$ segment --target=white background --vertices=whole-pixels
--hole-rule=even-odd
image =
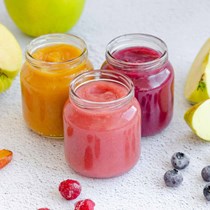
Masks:
[[[45,139],[31,132],[25,125],[22,115],[19,76],[15,80],[10,90],[0,95],[0,148],[7,148],[14,152],[13,161],[6,167],[0,171],[0,210],[31,210],[46,206],[52,210],[73,210],[75,201],[85,198],[91,198],[96,204],[95,210],[128,210],[197,209],[210,209],[210,205],[203,196],[203,188],[205,184],[200,175],[201,169],[210,163],[210,144],[202,141],[194,135],[183,120],[183,115],[190,105],[184,100],[183,89],[188,70],[196,54],[202,45],[210,35],[210,0],[126,0],[87,0],[83,15],[78,23],[70,32],[84,38],[88,46],[90,58],[96,68],[99,68],[104,59],[105,47],[110,40],[119,35],[136,32],[153,34],[163,39],[168,46],[170,60],[175,70],[175,106],[173,119],[168,128],[158,135],[142,139],[142,151],[141,158],[133,170],[120,177],[102,180],[82,177],[78,175],[68,167],[65,161],[63,151],[63,141]],[[170,158],[175,151],[182,151],[189,155],[191,161],[189,167],[183,171],[184,181],[178,188],[167,188],[162,180],[165,171],[171,169]],[[81,183],[83,189],[79,198],[74,201],[65,201],[58,192],[58,186],[61,181],[68,178],[75,179]],[[16,37],[24,51],[31,38],[21,33],[16,27],[6,12],[3,1],[0,1],[0,21],[9,28]]]

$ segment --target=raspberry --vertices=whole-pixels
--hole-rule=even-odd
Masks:
[[[76,198],[80,195],[81,191],[81,186],[79,182],[75,180],[72,180],[69,179],[62,181],[59,186],[59,190],[62,196],[67,200],[72,200]]]
[[[73,210],[94,210],[95,203],[91,200],[89,199],[84,199],[86,200],[81,200],[76,203],[75,205],[75,209]]]
[[[37,210],[51,210],[48,208],[40,208]]]

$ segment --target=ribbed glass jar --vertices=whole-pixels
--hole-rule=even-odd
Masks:
[[[127,77],[121,73],[103,70],[94,70],[94,71],[86,72],[79,75],[71,82],[70,89],[70,97],[64,108],[64,143],[66,159],[72,169],[82,175],[90,177],[105,178],[121,175],[129,170],[135,165],[139,158],[140,154],[141,124],[141,113],[139,104],[134,95],[134,89],[132,81]]]
[[[26,55],[25,53],[26,61],[24,64],[20,75],[22,96],[22,103],[23,115],[26,123],[30,129],[39,134],[47,137],[62,138],[63,136],[63,122],[62,117],[63,107],[69,95],[69,83],[75,76],[82,72],[92,69],[93,67],[88,58],[87,48],[85,42],[80,38],[76,36],[68,34],[48,34],[35,39],[27,46]]]
[[[141,105],[142,115],[142,136],[150,136],[159,133],[168,125],[172,118],[173,112],[174,90],[174,71],[168,59],[168,52],[166,44],[160,39],[154,36],[146,34],[125,34],[114,39],[107,45],[106,54],[106,61],[102,64],[102,69],[107,69],[116,70],[130,77],[134,84],[135,88],[135,96]]]

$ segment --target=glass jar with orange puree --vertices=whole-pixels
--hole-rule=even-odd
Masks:
[[[26,54],[25,53],[26,61],[24,64],[20,75],[22,96],[22,103],[23,115],[28,127],[38,134],[48,137],[55,137],[59,138],[63,137],[63,130],[62,113],[64,104],[68,98],[69,86],[70,81],[78,74],[85,71],[93,69],[92,65],[88,59],[88,51],[85,42],[80,38],[76,36],[68,34],[51,34],[47,35],[41,36],[32,41],[27,47]]]

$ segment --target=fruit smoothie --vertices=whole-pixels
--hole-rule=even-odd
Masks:
[[[63,137],[63,122],[62,117],[63,107],[69,95],[69,84],[75,75],[81,72],[93,68],[89,61],[82,59],[78,61],[76,60],[81,57],[83,52],[81,48],[64,43],[66,44],[53,44],[36,49],[26,61],[22,68],[21,75],[22,105],[24,118],[29,128],[41,135],[49,137]]]
[[[102,65],[102,69],[106,69],[117,70],[125,74],[130,77],[134,84],[135,88],[135,96],[139,102],[141,107],[142,113],[142,136],[148,136],[156,134],[163,130],[167,126],[171,120],[173,111],[173,97],[174,75],[173,69],[171,65],[167,60],[163,61],[163,53],[157,50],[147,47],[137,46],[133,46],[116,50],[107,56],[107,61]]]
[[[140,139],[141,135],[140,130],[141,126],[140,125],[141,118],[140,113],[140,108],[137,100],[132,96],[128,101],[129,90],[121,84],[111,81],[101,80],[99,81],[89,81],[77,88],[75,92],[80,101],[86,102],[81,106],[78,106],[78,103],[75,103],[74,99],[70,99],[66,104],[64,108],[64,133],[65,153],[66,159],[72,169],[84,176],[102,178],[117,176],[131,169],[135,165],[139,158],[140,152]],[[84,106],[87,101],[89,105],[88,106]],[[112,107],[115,103],[116,107]],[[124,99],[126,99],[126,104]]]

